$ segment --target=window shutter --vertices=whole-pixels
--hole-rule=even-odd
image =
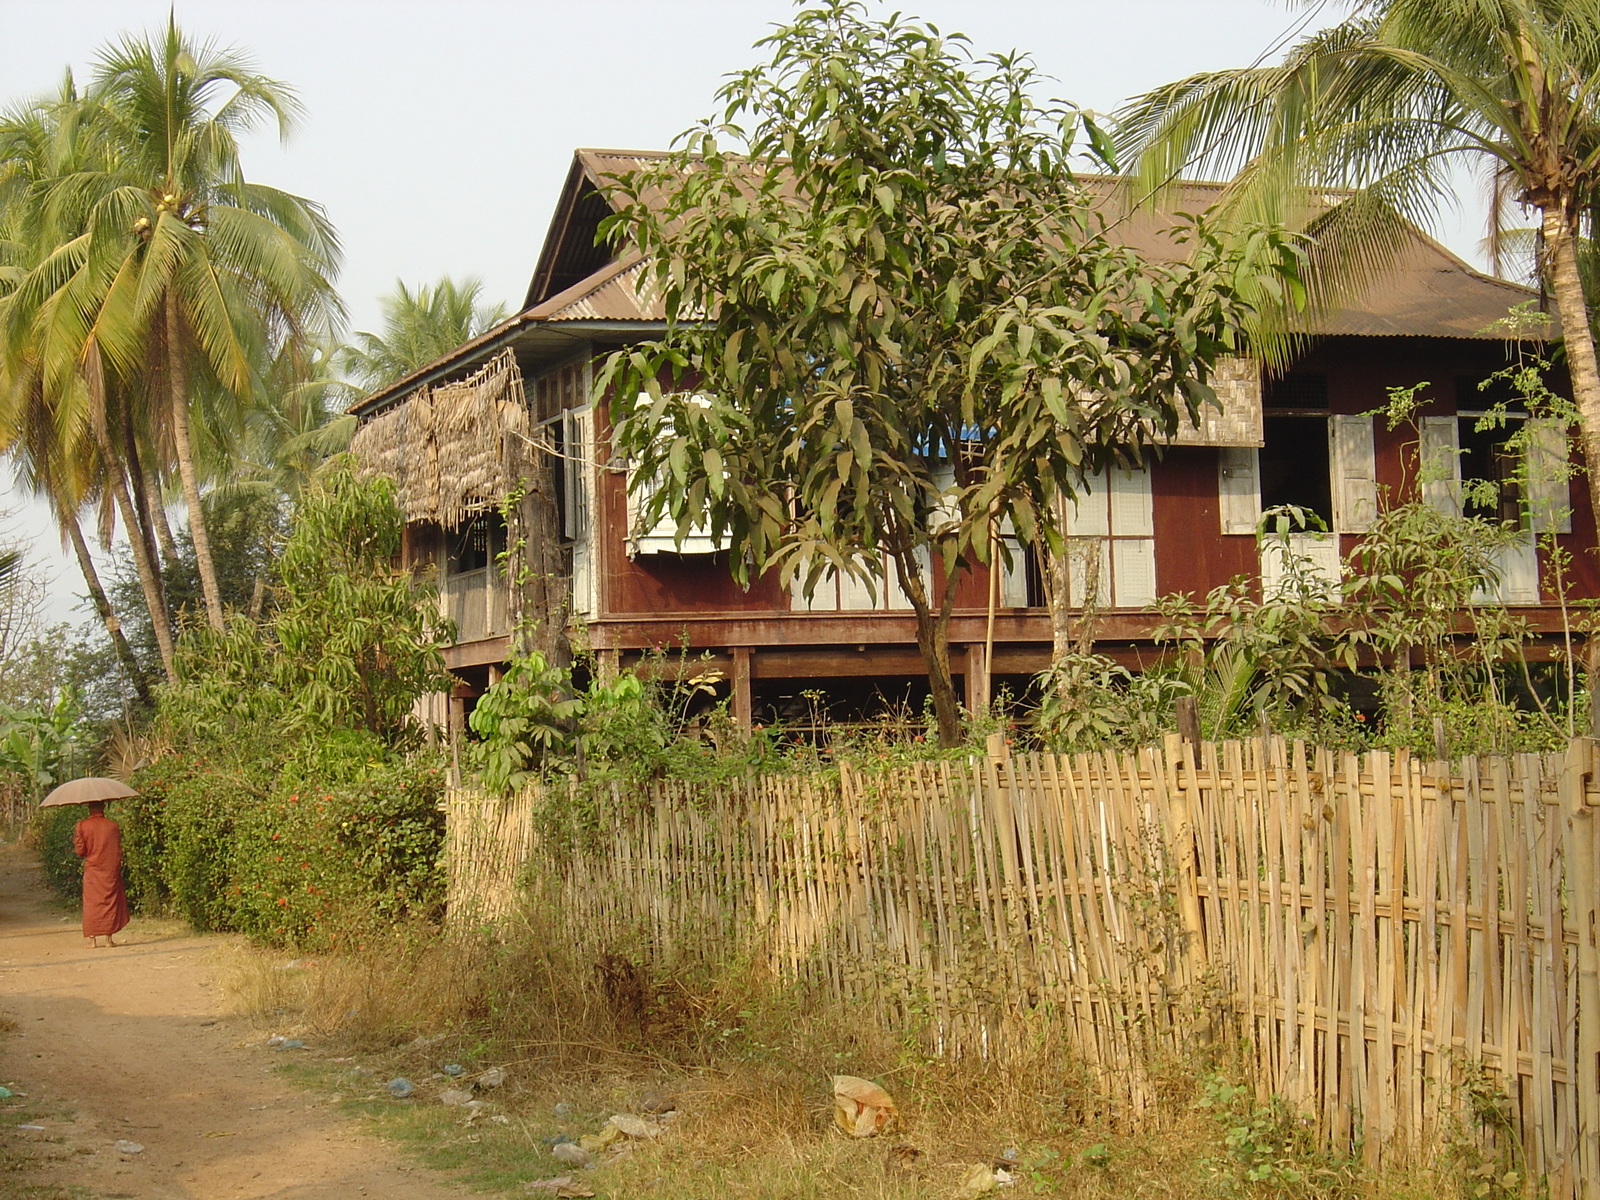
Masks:
[[[823,611],[837,611],[839,606],[838,574],[830,567],[819,578],[812,596],[808,599],[805,595],[803,576],[798,575],[791,580],[789,587],[791,610],[800,612]]]
[[[563,535],[576,542],[588,535],[590,498],[592,483],[589,468],[593,443],[593,411],[586,407],[566,410],[561,414],[563,453],[562,472],[565,517]]]
[[[1076,497],[1067,502],[1067,532],[1069,536],[1086,537],[1107,537],[1110,533],[1107,502],[1108,484],[1105,473],[1097,473],[1085,478]]]
[[[1537,551],[1534,536],[1526,534],[1517,540],[1496,550],[1491,558],[1498,578],[1498,588],[1479,588],[1472,597],[1474,603],[1488,603],[1497,602],[1508,605],[1537,604],[1540,600]]]
[[[900,584],[896,566],[892,558],[885,556],[883,560],[883,575],[878,590],[880,607],[899,610],[911,609],[910,601]],[[925,546],[914,551],[917,572],[923,581],[924,592],[927,594],[931,577],[931,551]]]
[[[1147,468],[1132,470],[1116,468],[1109,473],[1110,533],[1118,537],[1153,537],[1153,504],[1150,473]]]
[[[1532,528],[1536,533],[1572,533],[1571,475],[1567,431],[1563,422],[1540,418],[1527,423],[1527,455],[1526,466],[1527,496]]]
[[[659,474],[654,480],[629,488],[627,497],[628,537],[628,552],[631,557],[650,554],[676,553],[686,555],[713,554],[726,548],[722,539],[711,535],[707,527],[708,523],[703,516],[693,524],[680,543],[677,523],[665,512],[652,528],[642,528],[642,516],[649,503],[666,482]],[[691,396],[688,403],[703,406],[710,402],[702,396]],[[645,394],[640,393],[640,405],[647,402]],[[593,429],[591,415],[588,426],[590,437]]]
[[[956,484],[954,465],[946,464],[932,470],[933,481],[941,496],[928,515],[929,531],[936,535],[954,531],[961,521],[961,513],[953,495]]]
[[[838,573],[839,610],[844,611],[871,611],[883,605],[884,591],[880,559],[879,572],[874,587],[861,577],[844,572]]]
[[[1090,602],[1090,573],[1094,575],[1093,604],[1104,608],[1108,603],[1110,595],[1111,567],[1109,544],[1106,538],[1073,538],[1067,543],[1068,564],[1069,606],[1077,608],[1086,607]]]
[[[585,540],[574,544],[572,551],[572,606],[574,614],[584,617],[596,616],[595,579],[592,563],[592,542]]]
[[[1459,516],[1461,512],[1459,477],[1459,442],[1457,417],[1425,417],[1421,420],[1419,450],[1419,475],[1423,502],[1439,512]]]
[[[578,501],[577,463],[582,459],[576,448],[577,436],[575,414],[571,409],[560,413],[561,457],[558,465],[562,484],[562,502],[563,508],[562,535],[569,540],[576,540],[578,524],[576,508]]]
[[[1341,580],[1342,562],[1337,535],[1326,535],[1315,533],[1295,533],[1288,536],[1287,545],[1281,537],[1263,538],[1258,551],[1264,599],[1273,599],[1283,590],[1289,572],[1289,556],[1304,560],[1301,569],[1311,577],[1322,579],[1337,588]]]
[[[1154,538],[1132,539],[1114,539],[1111,544],[1114,585],[1114,606],[1118,608],[1144,608],[1153,604],[1156,596]]]
[[[1023,608],[1028,606],[1028,563],[1029,551],[1015,537],[1003,537],[1003,553],[1009,552],[1010,559],[1008,564],[995,563],[992,567],[1002,571],[998,603],[1004,608]]]
[[[1257,449],[1249,447],[1226,447],[1218,450],[1218,493],[1221,530],[1223,534],[1254,534],[1260,518],[1260,500]]]
[[[1362,533],[1369,530],[1376,515],[1377,496],[1372,418],[1364,415],[1334,415],[1330,421],[1331,457],[1333,476],[1333,525],[1336,532]]]

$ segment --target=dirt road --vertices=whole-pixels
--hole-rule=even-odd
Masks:
[[[0,1035],[0,1084],[25,1095],[32,1131],[0,1121],[0,1139],[29,1139],[39,1184],[83,1188],[95,1196],[167,1200],[315,1200],[356,1197],[457,1200],[465,1194],[422,1169],[406,1167],[391,1148],[363,1133],[317,1097],[289,1087],[272,1072],[273,1059],[259,1047],[259,1034],[225,1017],[215,940],[132,925],[128,946],[97,950],[86,947],[76,923],[43,905],[43,885],[32,862],[15,847],[0,847],[0,1015],[16,1021],[16,1031]],[[139,1153],[118,1152],[118,1140],[143,1145]]]

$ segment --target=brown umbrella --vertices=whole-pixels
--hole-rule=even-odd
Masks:
[[[139,793],[118,780],[101,777],[85,777],[65,783],[55,788],[41,803],[41,807],[61,806],[132,797]]]

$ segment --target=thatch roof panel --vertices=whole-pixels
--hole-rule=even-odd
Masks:
[[[529,437],[530,423],[521,373],[511,352],[506,349],[466,380],[415,391],[401,404],[366,421],[352,439],[351,450],[365,470],[390,476],[396,483],[398,501],[408,522],[428,521],[450,529],[470,515],[501,504],[516,486]]]

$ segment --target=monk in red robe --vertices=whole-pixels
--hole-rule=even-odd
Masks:
[[[103,802],[88,803],[89,815],[74,826],[74,851],[84,862],[82,882],[82,932],[99,949],[104,936],[106,946],[115,946],[114,935],[129,923],[129,910],[121,875],[121,838],[119,824],[105,815]]]

